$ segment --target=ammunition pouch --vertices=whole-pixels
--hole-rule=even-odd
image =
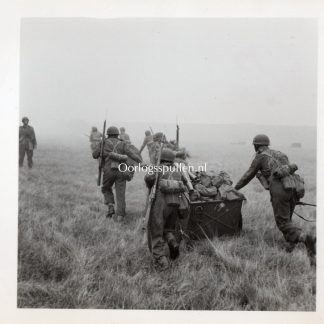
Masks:
[[[111,161],[110,163],[111,169],[116,170],[118,170],[119,164],[119,163],[115,161]]]
[[[292,174],[294,175],[291,175],[281,178],[282,186],[283,184],[284,189],[288,190],[295,189],[298,200],[304,197],[305,191],[304,179],[297,174]]]

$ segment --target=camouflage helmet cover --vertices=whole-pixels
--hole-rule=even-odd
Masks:
[[[107,131],[107,135],[119,135],[119,131],[117,127],[113,126],[109,126],[111,127],[108,127]]]
[[[29,118],[25,116],[25,117],[22,118],[22,122],[24,122],[24,120],[27,120],[29,123]]]
[[[175,152],[170,149],[166,148],[162,150],[161,155],[161,160],[165,161],[174,162],[175,158]]]
[[[260,134],[256,135],[253,139],[253,144],[256,145],[262,145],[269,146],[270,144],[270,140],[268,136],[264,134]]]

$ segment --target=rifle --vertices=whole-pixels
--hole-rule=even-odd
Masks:
[[[149,128],[151,132],[152,135],[154,135],[154,132],[151,126],[149,126]]]
[[[176,146],[178,150],[179,147],[179,130],[178,119],[176,122]]]
[[[297,204],[295,205],[309,206],[317,207],[317,205],[316,204],[312,204],[299,201],[295,203]]]
[[[160,143],[160,148],[158,153],[158,157],[156,166],[156,170],[154,183],[149,193],[148,194],[148,201],[146,210],[144,218],[144,223],[143,230],[147,230],[145,231],[147,232],[149,218],[152,206],[153,203],[155,199],[157,186],[158,180],[158,171],[160,166],[161,156],[162,151],[165,140],[165,135],[163,135],[163,137]],[[143,244],[145,244],[147,239],[147,237],[144,232],[143,240]]]
[[[106,119],[104,122],[103,129],[102,138],[101,142],[99,162],[98,173],[97,185],[99,186],[101,185],[102,171],[104,163],[103,155],[104,149],[105,140],[106,124]]]

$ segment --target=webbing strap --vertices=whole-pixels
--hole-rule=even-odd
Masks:
[[[113,148],[112,152],[116,153],[115,150],[120,142],[119,140],[115,145],[114,145],[112,141],[108,139],[106,140],[110,143],[112,143],[110,144],[114,147]]]

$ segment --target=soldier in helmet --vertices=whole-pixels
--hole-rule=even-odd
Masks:
[[[114,209],[115,201],[112,189],[113,185],[115,185],[117,208],[116,212],[117,216],[117,221],[122,221],[126,214],[125,193],[127,180],[125,175],[119,168],[120,163],[126,163],[127,159],[129,158],[139,163],[142,159],[137,149],[133,149],[131,145],[128,143],[119,139],[119,131],[117,127],[112,126],[107,129],[108,137],[105,142],[102,159],[104,159],[103,176],[102,192],[104,196],[105,203],[108,207],[108,211],[106,215],[107,218],[111,218],[115,213],[115,207]],[[100,145],[98,145],[92,154],[95,159],[100,158]]]
[[[305,244],[310,260],[311,264],[315,264],[316,246],[316,239],[313,235],[304,233],[302,229],[293,224],[291,219],[296,203],[299,199],[296,189],[284,189],[282,178],[277,177],[278,166],[282,166],[290,168],[288,157],[284,154],[278,151],[273,150],[269,148],[270,142],[268,136],[261,134],[254,137],[253,143],[256,153],[256,155],[250,167],[237,183],[235,187],[238,190],[242,188],[246,185],[256,176],[264,186],[270,193],[273,210],[276,223],[279,229],[288,243],[287,251],[292,251],[295,246],[299,241]]]
[[[123,127],[121,127],[120,130],[120,139],[126,142],[131,143],[131,142],[130,138],[128,134],[126,134],[126,129]]]
[[[154,166],[157,163],[158,153],[160,149],[162,141],[164,141],[164,135],[162,132],[158,132],[153,135],[153,142],[151,146],[151,157],[152,157],[151,162]]]
[[[23,125],[19,127],[19,167],[22,167],[25,155],[26,154],[27,155],[28,167],[31,168],[33,167],[33,150],[37,148],[37,145],[35,133],[33,127],[32,127],[28,125],[29,121],[28,117],[23,117],[22,120]]]
[[[146,131],[145,132],[145,137],[142,145],[140,149],[140,153],[142,152],[145,147],[146,145],[147,147],[151,164],[154,164],[154,160],[153,147],[154,143],[153,140],[153,136],[149,130],[148,130]]]
[[[152,205],[151,212],[149,217],[147,230],[148,242],[149,247],[158,270],[166,270],[169,266],[169,259],[176,259],[179,255],[179,246],[182,238],[181,234],[187,225],[189,214],[189,199],[186,188],[187,182],[181,172],[174,168],[175,153],[166,147],[161,154],[160,165],[169,167],[166,172],[160,171],[156,174],[151,175],[147,174],[145,178],[146,185],[150,190],[154,184],[156,176],[158,177],[155,200]]]
[[[92,127],[90,135],[89,140],[91,144],[90,145],[92,152],[93,152],[100,143],[102,138],[102,134],[98,131],[97,127]]]

